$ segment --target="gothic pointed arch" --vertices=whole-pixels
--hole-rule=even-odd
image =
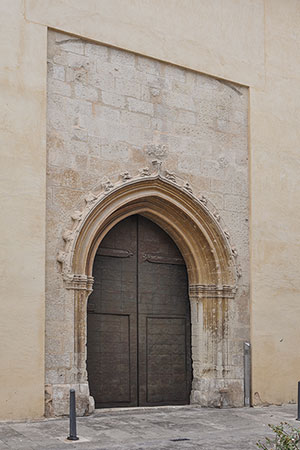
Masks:
[[[86,364],[86,308],[88,296],[92,289],[93,282],[92,271],[96,252],[103,238],[116,224],[130,215],[139,214],[153,221],[169,234],[179,249],[185,261],[188,273],[189,293],[191,309],[193,378],[191,401],[206,405],[212,404],[207,395],[207,383],[219,384],[220,370],[225,372],[228,358],[226,341],[228,337],[228,302],[235,297],[239,275],[237,263],[237,250],[231,245],[229,235],[218,213],[204,196],[196,197],[188,183],[179,183],[174,174],[167,172],[162,176],[159,170],[152,175],[146,169],[133,179],[126,171],[122,176],[120,182],[113,184],[109,179],[104,183],[100,192],[91,193],[86,196],[84,209],[73,214],[73,229],[64,231],[65,248],[58,255],[66,288],[74,291],[75,313],[75,351],[78,374],[78,382],[87,382]],[[215,389],[211,389],[213,402],[216,398]],[[205,350],[209,345],[212,349],[209,354]],[[215,362],[217,354],[218,368]],[[223,396],[221,391],[216,395]]]

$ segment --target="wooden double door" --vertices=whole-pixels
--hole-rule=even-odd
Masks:
[[[99,247],[95,258],[93,272],[94,280],[94,290],[88,301],[87,367],[90,390],[97,407],[170,405],[189,403],[191,380],[190,311],[187,288],[187,275],[184,261],[174,242],[161,228],[151,221],[139,215],[135,215],[127,218],[115,226],[106,236]]]

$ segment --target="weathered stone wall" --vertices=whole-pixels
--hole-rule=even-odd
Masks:
[[[228,359],[225,372],[220,366],[217,354],[213,356],[218,383],[201,385],[201,368],[194,369],[194,390],[200,393],[191,400],[210,405],[226,404],[241,405],[243,401],[243,342],[249,339],[249,265],[248,242],[248,169],[247,128],[248,92],[246,88],[123,51],[74,38],[67,35],[50,31],[48,35],[48,49],[47,202],[46,336],[46,377],[48,401],[48,414],[61,414],[66,412],[65,385],[80,386],[83,397],[87,395],[87,385],[78,380],[74,362],[74,313],[73,296],[64,286],[56,257],[62,246],[62,234],[69,224],[71,215],[93,188],[125,171],[134,172],[150,165],[154,159],[163,161],[163,167],[184,179],[200,193],[213,202],[225,223],[238,252],[238,260],[242,273],[237,294],[228,304]],[[230,395],[218,391],[229,383],[231,387]],[[211,311],[211,327],[217,311]],[[217,387],[218,392],[209,392]],[[210,352],[209,346],[203,351]]]

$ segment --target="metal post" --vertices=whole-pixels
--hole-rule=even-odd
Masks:
[[[245,342],[244,345],[244,404],[247,408],[251,406],[251,345],[249,342]]]
[[[70,389],[70,410],[69,419],[70,433],[68,437],[66,438],[69,440],[75,441],[79,440],[78,435],[77,437],[76,422],[76,408],[75,391],[74,389]]]
[[[300,421],[300,381],[298,381],[298,408],[297,419],[295,420]]]

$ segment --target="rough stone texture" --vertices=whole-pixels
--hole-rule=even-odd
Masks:
[[[65,290],[56,256],[62,245],[62,235],[70,221],[70,217],[94,186],[125,171],[136,172],[141,168],[150,166],[153,159],[162,160],[165,168],[185,180],[215,205],[238,251],[238,259],[242,272],[237,295],[227,303],[228,361],[222,362],[218,354],[210,355],[209,343],[201,349],[214,364],[217,381],[211,388],[209,382],[202,383],[201,379],[206,367],[194,367],[194,391],[192,401],[211,406],[233,405],[241,406],[243,402],[243,342],[249,339],[249,266],[248,243],[248,173],[247,122],[248,92],[245,88],[130,53],[91,43],[52,31],[48,35],[48,111],[47,144],[48,152],[47,181],[46,344],[46,384],[52,385],[51,414],[64,414],[67,410],[67,393],[70,385],[83,382],[77,378],[74,357],[74,308],[72,292]],[[81,414],[88,410],[87,400],[79,409]],[[211,326],[217,323],[214,318],[218,311],[212,310]],[[230,387],[228,393],[220,392],[225,385]],[[217,389],[216,394],[209,394],[210,389]]]

